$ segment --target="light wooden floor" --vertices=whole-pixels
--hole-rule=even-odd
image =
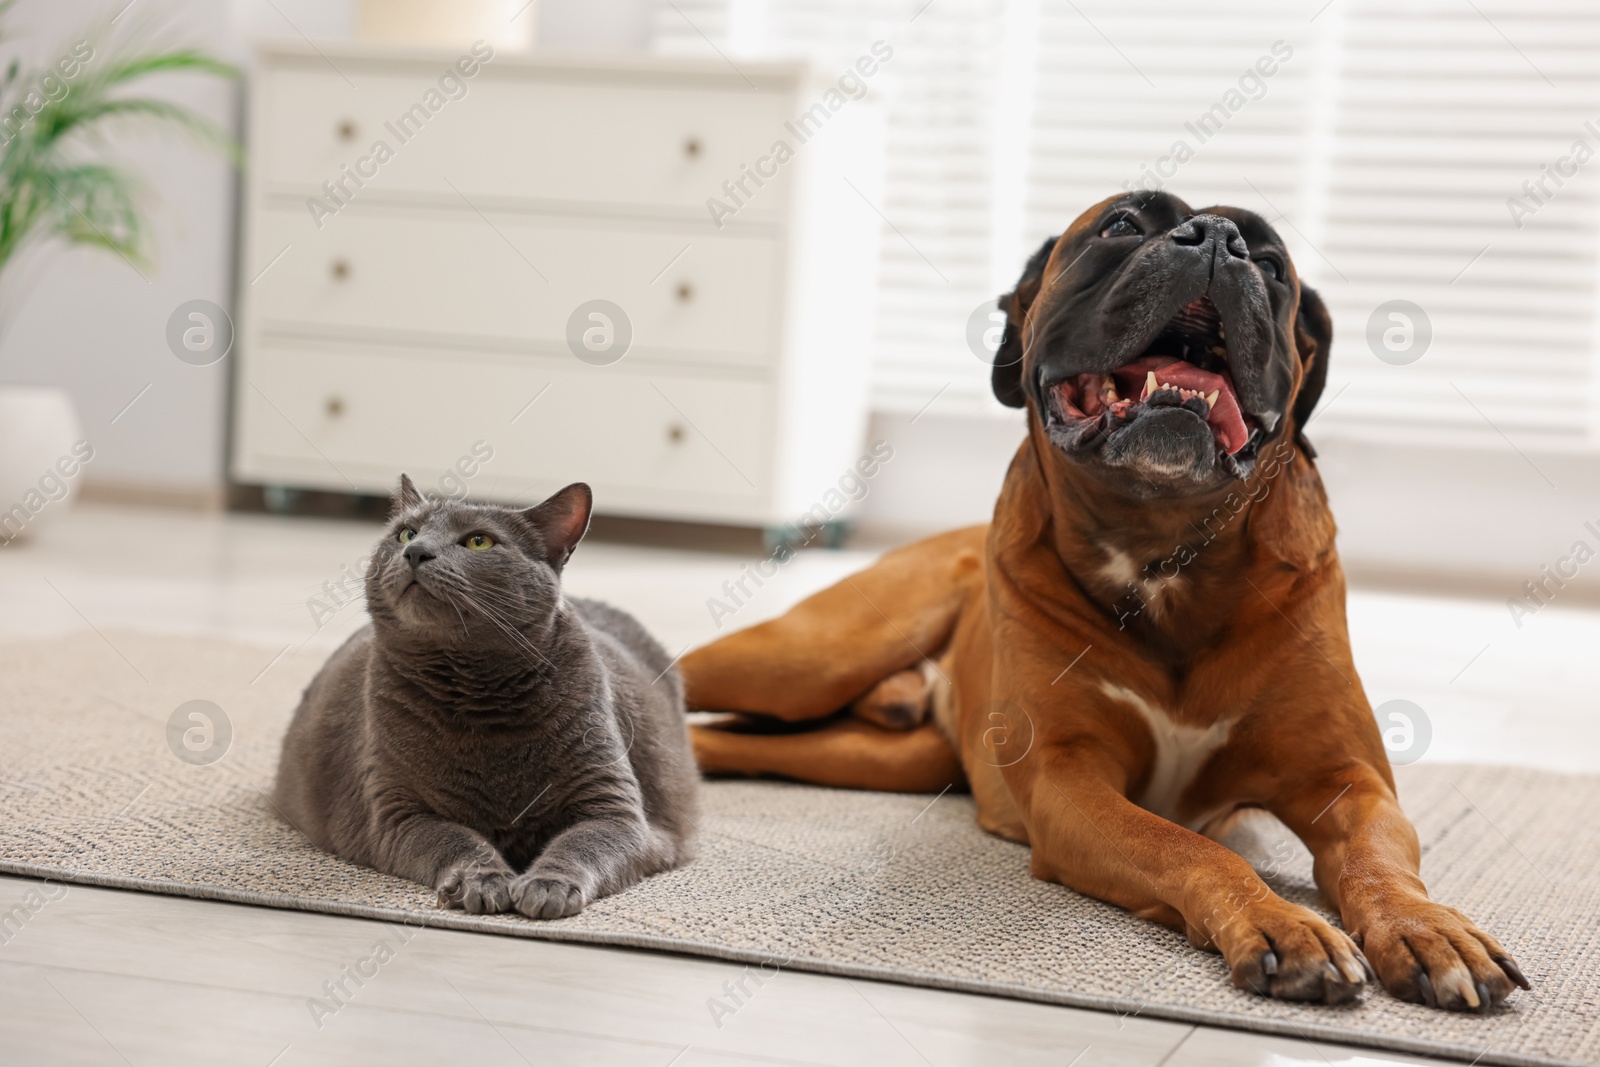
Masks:
[[[1143,1065],[1235,1067],[1429,1062],[1319,1044],[1003,1000],[787,972],[770,979],[718,1027],[706,1004],[745,968],[706,960],[425,929],[401,945],[393,927],[366,921],[74,886],[19,926],[3,921],[34,883],[0,876],[0,1064],[252,1065],[480,1063],[671,1065],[747,1063],[904,1064]],[[0,641],[97,627],[331,647],[360,622],[358,604],[318,631],[304,602],[366,551],[374,530],[360,525],[85,507],[62,515],[31,544],[0,548]],[[1600,770],[1600,729],[1585,698],[1600,680],[1600,615],[1550,607],[1517,630],[1502,605],[1356,594],[1350,611],[1359,665],[1373,701],[1406,696],[1427,708],[1435,734],[1427,758],[1521,763],[1568,770]],[[704,604],[744,560],[595,544],[582,547],[568,575],[573,591],[608,598],[638,613],[673,651],[717,633]],[[862,553],[804,553],[731,622],[754,622],[867,561]],[[310,1004],[386,940],[397,948],[335,1013],[313,1014]]]
[[[65,897],[42,908],[0,947],[0,1062],[23,1064],[245,1065],[289,1067],[318,1064],[585,1064],[656,1067],[741,1063],[910,1065],[919,1064],[1236,1067],[1254,1064],[1423,1062],[1145,1019],[785,971],[765,980],[733,1015],[714,1020],[706,1002],[740,979],[745,967],[712,961],[431,929],[403,932],[382,923],[83,887],[68,887]],[[0,877],[0,909],[9,909],[34,882]],[[367,964],[380,940],[393,949],[387,962]],[[350,993],[331,1003],[324,984],[342,981]],[[359,967],[372,976],[358,986],[344,977]],[[313,998],[338,1010],[312,1011]]]

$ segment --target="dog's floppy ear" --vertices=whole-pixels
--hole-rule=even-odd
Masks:
[[[1059,237],[1047,238],[1028,261],[1013,291],[1000,297],[998,301],[1000,309],[1007,315],[1001,343],[995,355],[992,371],[992,388],[998,400],[1007,407],[1022,408],[1025,404],[1025,395],[1022,386],[1022,368],[1024,349],[1022,333],[1023,323],[1028,310],[1041,288],[1044,268]]]
[[[1332,324],[1328,309],[1318,294],[1308,286],[1302,285],[1295,326],[1295,341],[1303,368],[1302,382],[1294,403],[1293,412],[1297,442],[1312,458],[1317,454],[1304,435],[1304,428],[1311,417],[1326,384],[1332,334]]]

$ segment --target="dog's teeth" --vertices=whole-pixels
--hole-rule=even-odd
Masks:
[[[1141,401],[1160,388],[1153,371],[1147,371],[1147,379],[1143,396],[1141,397]]]
[[[1204,398],[1209,408],[1214,408],[1220,393],[1220,390],[1214,390]]]

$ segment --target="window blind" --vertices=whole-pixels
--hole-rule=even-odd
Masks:
[[[1324,252],[1317,276],[1333,309],[1337,342],[1329,393],[1346,392],[1327,406],[1320,427],[1386,440],[1483,443],[1503,448],[1502,436],[1522,448],[1566,450],[1594,444],[1596,245],[1599,235],[1600,159],[1530,192],[1522,184],[1540,179],[1582,139],[1600,155],[1600,9],[1588,2],[1357,2],[1340,14],[1336,118],[1330,144]],[[1374,355],[1366,336],[1372,311],[1398,298],[1421,306],[1431,325],[1431,344],[1414,363],[1392,366]]]
[[[874,389],[878,409],[913,411],[999,412],[988,391],[988,369],[967,346],[968,315],[1010,285],[1031,248],[1099,199],[1127,187],[1165,187],[1195,205],[1230,203],[1258,210],[1282,232],[1304,277],[1324,294],[1335,321],[1334,359],[1316,434],[1566,451],[1600,444],[1600,376],[1596,376],[1600,158],[1600,7],[1578,0],[1335,0],[1333,4],[1230,0],[1204,5],[1106,0],[868,0],[849,4],[824,0],[659,0],[655,41],[661,51],[810,59],[839,67],[878,37],[891,41],[897,54],[873,89],[887,109],[889,145]]]

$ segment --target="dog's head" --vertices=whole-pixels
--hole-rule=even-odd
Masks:
[[[1302,286],[1278,234],[1259,215],[1237,208],[1217,207],[1198,212],[1166,192],[1138,192],[1110,198],[1081,215],[1065,233],[1046,242],[1030,260],[1015,290],[1000,299],[1008,321],[993,372],[993,389],[1003,404],[1028,407],[1044,434],[1069,463],[1143,497],[1205,492],[1250,474],[1264,445],[1302,429],[1325,384],[1331,325],[1326,308],[1312,289]]]

